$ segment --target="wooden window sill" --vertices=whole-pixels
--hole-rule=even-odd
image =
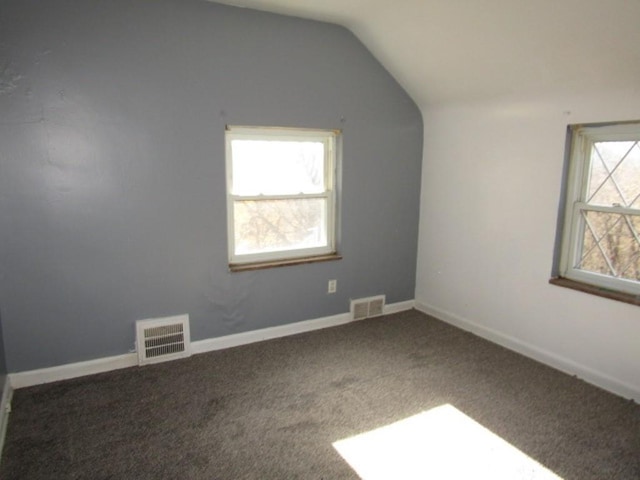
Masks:
[[[342,256],[338,254],[330,254],[326,255],[323,255],[282,260],[264,261],[251,263],[237,264],[229,264],[229,270],[232,272],[237,272],[257,270],[295,265],[330,261],[341,260]]]
[[[634,305],[640,306],[640,295],[636,295],[610,290],[561,277],[554,277],[549,280],[550,284],[559,286],[610,299]]]

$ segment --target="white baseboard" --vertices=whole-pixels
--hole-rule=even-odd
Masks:
[[[75,363],[9,374],[11,386],[16,389],[68,379],[120,369],[138,365],[138,358],[137,353],[130,353],[116,356],[107,357]]]
[[[191,347],[193,354],[203,353],[252,343],[306,332],[341,325],[352,322],[350,313],[337,314],[337,315],[304,321],[231,335],[192,342]],[[384,315],[396,313],[414,308],[414,300],[385,305],[384,310]]]
[[[348,323],[352,321],[348,313],[338,314],[337,315],[272,327],[219,337],[192,342],[191,346],[193,354],[205,353],[211,351],[223,349],[262,341],[297,334]]]
[[[640,399],[640,388],[621,381],[615,378],[569,359],[516,338],[502,333],[433,306],[416,301],[415,308],[420,311],[452,325],[475,334],[492,342],[550,366],[570,375],[574,375],[594,385],[625,398],[634,399],[637,403]]]
[[[2,397],[0,401],[0,457],[1,459],[8,424],[9,416],[11,409],[11,400],[13,395],[13,391],[9,377],[7,374],[2,391]]]
[[[191,350],[193,354],[198,354],[296,334],[344,324],[353,321],[350,312],[278,326],[219,337],[191,342]],[[40,369],[8,374],[11,387],[16,389],[63,380],[130,367],[138,365],[138,357],[136,353],[126,354]],[[385,305],[384,314],[395,313],[414,308],[414,300]]]
[[[396,313],[409,310],[415,308],[415,300],[408,300],[410,301],[398,302],[393,304],[385,305],[384,308],[384,315]]]

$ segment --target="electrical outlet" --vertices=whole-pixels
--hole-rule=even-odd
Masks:
[[[336,292],[337,290],[337,280],[335,279],[333,279],[328,281],[328,286],[327,293],[331,294]]]

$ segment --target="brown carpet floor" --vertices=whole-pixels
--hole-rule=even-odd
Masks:
[[[413,310],[375,319],[196,356],[183,360],[124,370],[18,390],[14,396],[0,472],[1,479],[358,479],[358,475],[332,446],[333,442],[396,422],[443,405],[451,405],[565,480],[640,479],[640,406]],[[518,478],[540,478],[524,471]],[[459,452],[459,462],[466,462],[465,452]]]

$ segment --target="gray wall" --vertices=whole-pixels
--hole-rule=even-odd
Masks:
[[[6,359],[4,345],[4,341],[2,329],[2,325],[1,312],[0,313],[0,400],[4,393],[4,388],[7,375],[8,371],[7,370]]]
[[[190,314],[193,340],[209,338],[346,312],[351,298],[385,293],[390,303],[414,298],[423,120],[414,102],[350,32],[338,26],[192,0],[1,0],[0,5],[0,295],[8,370],[15,372],[125,353],[134,348],[134,320],[185,313]],[[227,269],[224,140],[224,125],[233,124],[342,128],[345,136],[342,175],[340,261],[232,274]],[[338,294],[326,295],[327,279],[338,278]]]

